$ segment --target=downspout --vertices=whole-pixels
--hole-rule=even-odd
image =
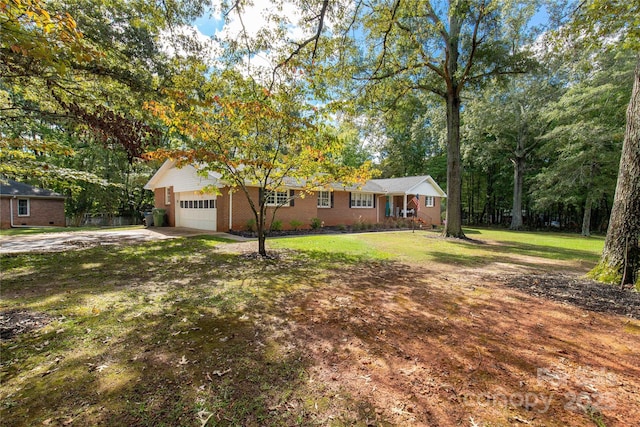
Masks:
[[[14,222],[13,205],[12,200],[17,200],[17,196],[13,196],[13,198],[9,199],[10,205],[10,227],[13,228],[34,228],[33,226],[25,225],[15,225]]]
[[[10,227],[13,228],[14,228],[14,224],[13,205],[13,200],[17,198],[15,195],[13,198],[9,199],[10,207]]]
[[[229,230],[232,230],[233,221],[232,217],[233,213],[232,205],[233,207],[233,201],[231,188],[229,188]]]

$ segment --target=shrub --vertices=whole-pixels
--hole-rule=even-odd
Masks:
[[[295,220],[291,220],[289,223],[289,224],[293,230],[299,230],[300,228],[303,224],[301,221]]]
[[[336,229],[340,231],[344,231],[346,230],[346,226],[342,224],[340,224],[336,226]]]
[[[249,219],[246,223],[246,225],[247,231],[252,232],[254,232],[256,228],[256,223],[255,219]]]
[[[271,225],[271,230],[274,231],[281,231],[282,229],[283,224],[282,221],[278,220],[274,220]]]
[[[322,222],[320,219],[320,218],[315,217],[311,219],[310,224],[311,228],[315,230],[321,227],[322,223]]]

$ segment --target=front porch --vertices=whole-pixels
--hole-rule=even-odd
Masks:
[[[386,195],[385,210],[385,218],[401,219],[399,218],[414,220],[427,226],[440,225],[439,208],[434,212],[435,205],[427,206],[427,196],[423,195],[394,194]]]

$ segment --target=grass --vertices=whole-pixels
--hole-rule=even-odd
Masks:
[[[0,374],[0,425],[113,425],[166,426],[195,425],[211,414],[209,425],[362,425],[374,410],[369,402],[359,401],[345,391],[335,394],[320,382],[311,381],[312,366],[302,350],[294,345],[292,319],[305,314],[305,306],[292,306],[287,303],[311,292],[331,290],[331,275],[340,270],[347,277],[361,278],[361,272],[400,268],[408,274],[412,271],[401,263],[417,264],[444,263],[472,267],[509,259],[527,264],[517,256],[533,256],[576,264],[597,261],[603,240],[548,233],[518,233],[468,228],[469,241],[436,239],[432,234],[405,232],[310,236],[268,240],[270,247],[282,251],[278,260],[258,260],[219,250],[228,241],[213,236],[167,240],[121,247],[103,247],[59,253],[0,257],[2,276],[1,310],[45,313],[52,321],[42,328],[1,341],[2,363]],[[385,425],[385,419],[377,417],[378,425]],[[412,304],[399,298],[408,308]]]
[[[469,240],[447,239],[439,239],[436,233],[419,231],[415,232],[407,231],[342,235],[324,235],[297,237],[270,240],[270,246],[277,248],[285,248],[323,253],[334,253],[338,251],[346,255],[354,255],[383,260],[395,259],[399,261],[420,263],[441,262],[464,266],[477,266],[509,259],[514,260],[514,256],[521,255],[539,257],[551,260],[560,260],[595,264],[598,260],[604,244],[604,237],[581,237],[574,234],[518,232],[490,229],[468,228],[464,230]]]

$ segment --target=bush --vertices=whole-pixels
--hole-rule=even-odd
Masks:
[[[256,223],[255,219],[249,219],[246,223],[246,225],[247,231],[252,232],[256,231]]]
[[[283,226],[283,225],[282,221],[278,220],[274,220],[271,225],[271,230],[274,231],[281,231]]]
[[[303,224],[301,221],[295,220],[291,220],[289,223],[289,224],[293,230],[299,230],[300,228]]]
[[[336,229],[340,231],[344,231],[346,230],[346,226],[342,224],[340,224],[336,226]]]
[[[310,224],[310,225],[313,230],[315,230],[321,227],[322,223],[322,222],[320,219],[320,218],[315,217],[311,219]]]

